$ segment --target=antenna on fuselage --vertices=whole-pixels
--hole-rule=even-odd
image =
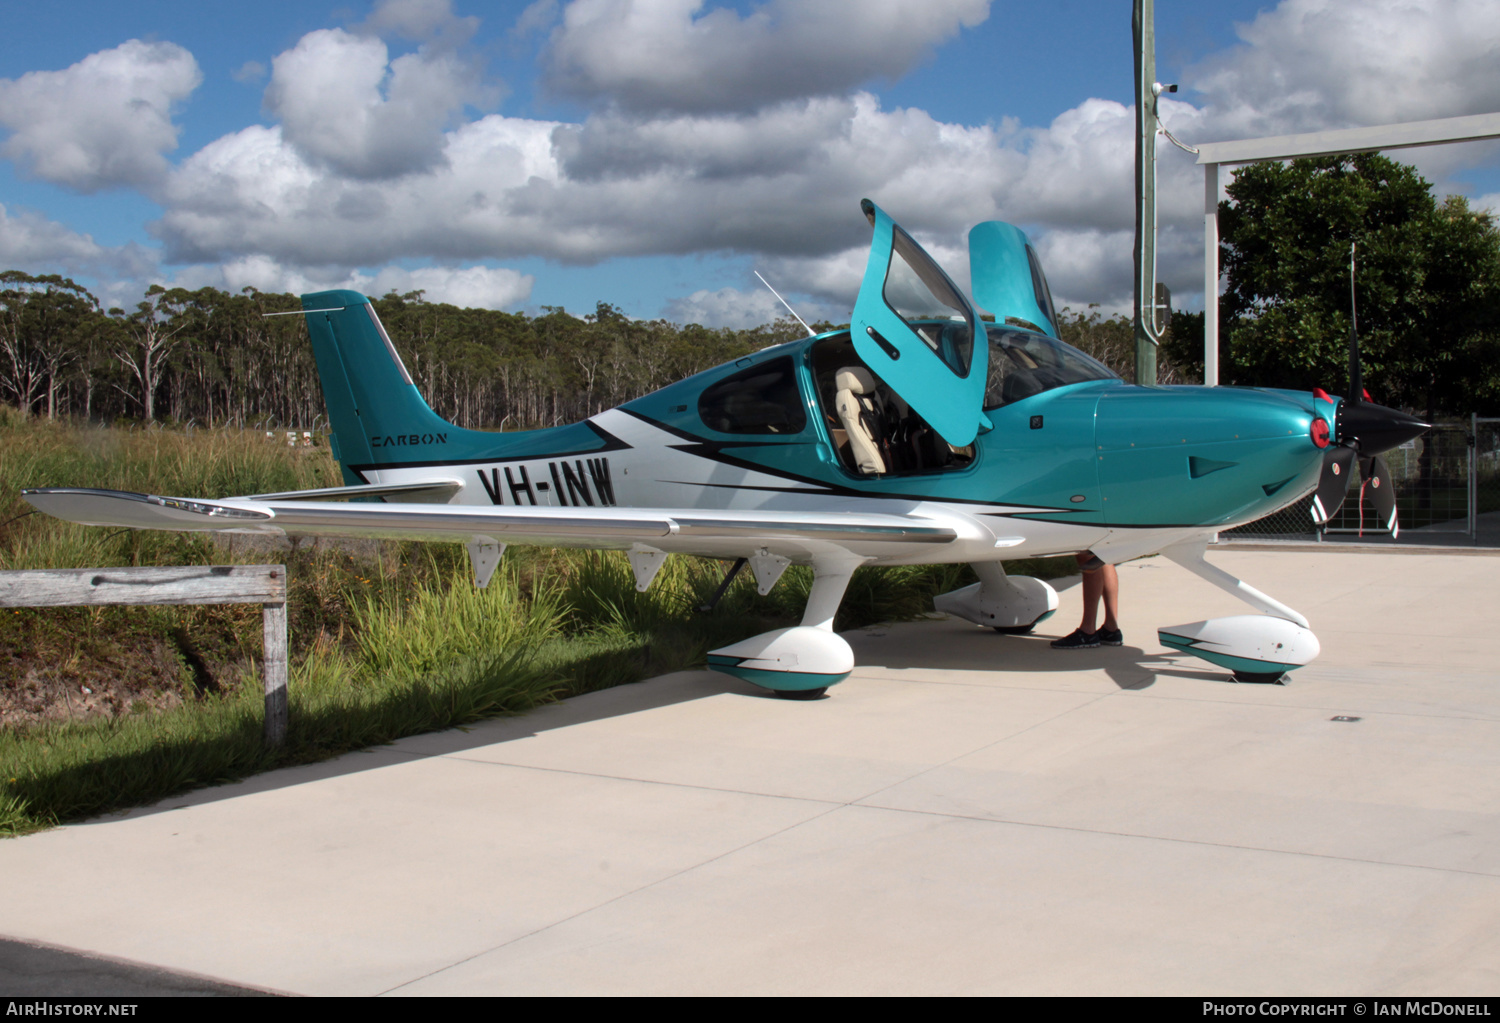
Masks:
[[[757,277],[772,293],[791,314],[803,327],[806,330],[809,337],[815,336],[816,332],[811,329],[808,325],[795,311],[790,305],[769,283],[758,271],[753,271]]]

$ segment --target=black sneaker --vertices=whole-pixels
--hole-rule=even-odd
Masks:
[[[1097,647],[1100,643],[1100,633],[1086,633],[1080,628],[1067,636],[1052,642],[1051,647],[1058,649],[1080,649]]]
[[[1096,634],[1100,644],[1106,646],[1122,646],[1123,642],[1123,634],[1121,630],[1113,630],[1101,628]]]

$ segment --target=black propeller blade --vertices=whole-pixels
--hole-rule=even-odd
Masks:
[[[1369,497],[1376,512],[1377,521],[1396,539],[1399,531],[1395,492],[1391,484],[1389,468],[1379,454],[1360,459],[1362,482],[1361,499]]]
[[[1311,509],[1314,524],[1323,525],[1336,514],[1344,501],[1349,487],[1356,452],[1354,448],[1341,445],[1327,449],[1324,455],[1323,469]]]

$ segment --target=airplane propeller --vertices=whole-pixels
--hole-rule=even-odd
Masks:
[[[1341,507],[1349,487],[1349,475],[1358,454],[1354,448],[1341,445],[1330,448],[1325,452],[1323,466],[1311,511],[1314,522],[1319,525],[1326,523]]]
[[[1398,534],[1397,510],[1394,490],[1390,483],[1389,469],[1383,459],[1376,455],[1360,461],[1362,481],[1361,502],[1368,490],[1379,524],[1396,540]]]
[[[1338,406],[1332,436],[1323,441],[1329,444],[1324,456],[1323,467],[1311,511],[1315,524],[1322,526],[1337,513],[1348,492],[1352,467],[1357,458],[1362,481],[1360,493],[1361,505],[1368,494],[1381,524],[1395,538],[1398,534],[1396,500],[1388,466],[1379,454],[1415,438],[1431,427],[1410,414],[1373,403],[1363,385],[1358,342],[1354,292],[1355,246],[1351,244],[1350,280],[1351,286],[1351,321],[1349,367],[1349,396]],[[1318,388],[1314,398],[1331,401],[1327,393]]]

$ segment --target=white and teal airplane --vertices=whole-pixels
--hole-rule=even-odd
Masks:
[[[789,564],[811,565],[815,578],[800,626],[770,632],[710,653],[709,666],[794,698],[816,696],[851,673],[854,653],[831,626],[851,575],[859,566],[969,562],[981,582],[937,598],[937,609],[1002,632],[1027,632],[1057,609],[1057,592],[1042,580],[1006,575],[1006,560],[1091,551],[1108,564],[1160,552],[1264,612],[1162,628],[1160,640],[1252,679],[1273,679],[1317,656],[1318,644],[1302,615],[1204,561],[1205,546],[1215,533],[1265,516],[1317,490],[1314,515],[1326,521],[1341,503],[1357,456],[1384,520],[1394,530],[1395,506],[1379,454],[1427,428],[1408,415],[1355,399],[1268,389],[1134,386],[1058,338],[1056,313],[1036,254],[1021,231],[1000,221],[980,224],[969,235],[974,298],[996,317],[991,324],[912,237],[866,199],[874,239],[849,328],[773,346],[577,423],[526,433],[461,430],[437,416],[419,394],[367,297],[348,290],[302,296],[332,428],[331,441],[346,487],[209,500],[84,489],[30,490],[24,496],[40,510],[80,523],[157,529],[454,540],[467,544],[478,585],[485,586],[507,543],[623,550],[645,591],[669,553],[749,562],[761,593],[769,592]]]

